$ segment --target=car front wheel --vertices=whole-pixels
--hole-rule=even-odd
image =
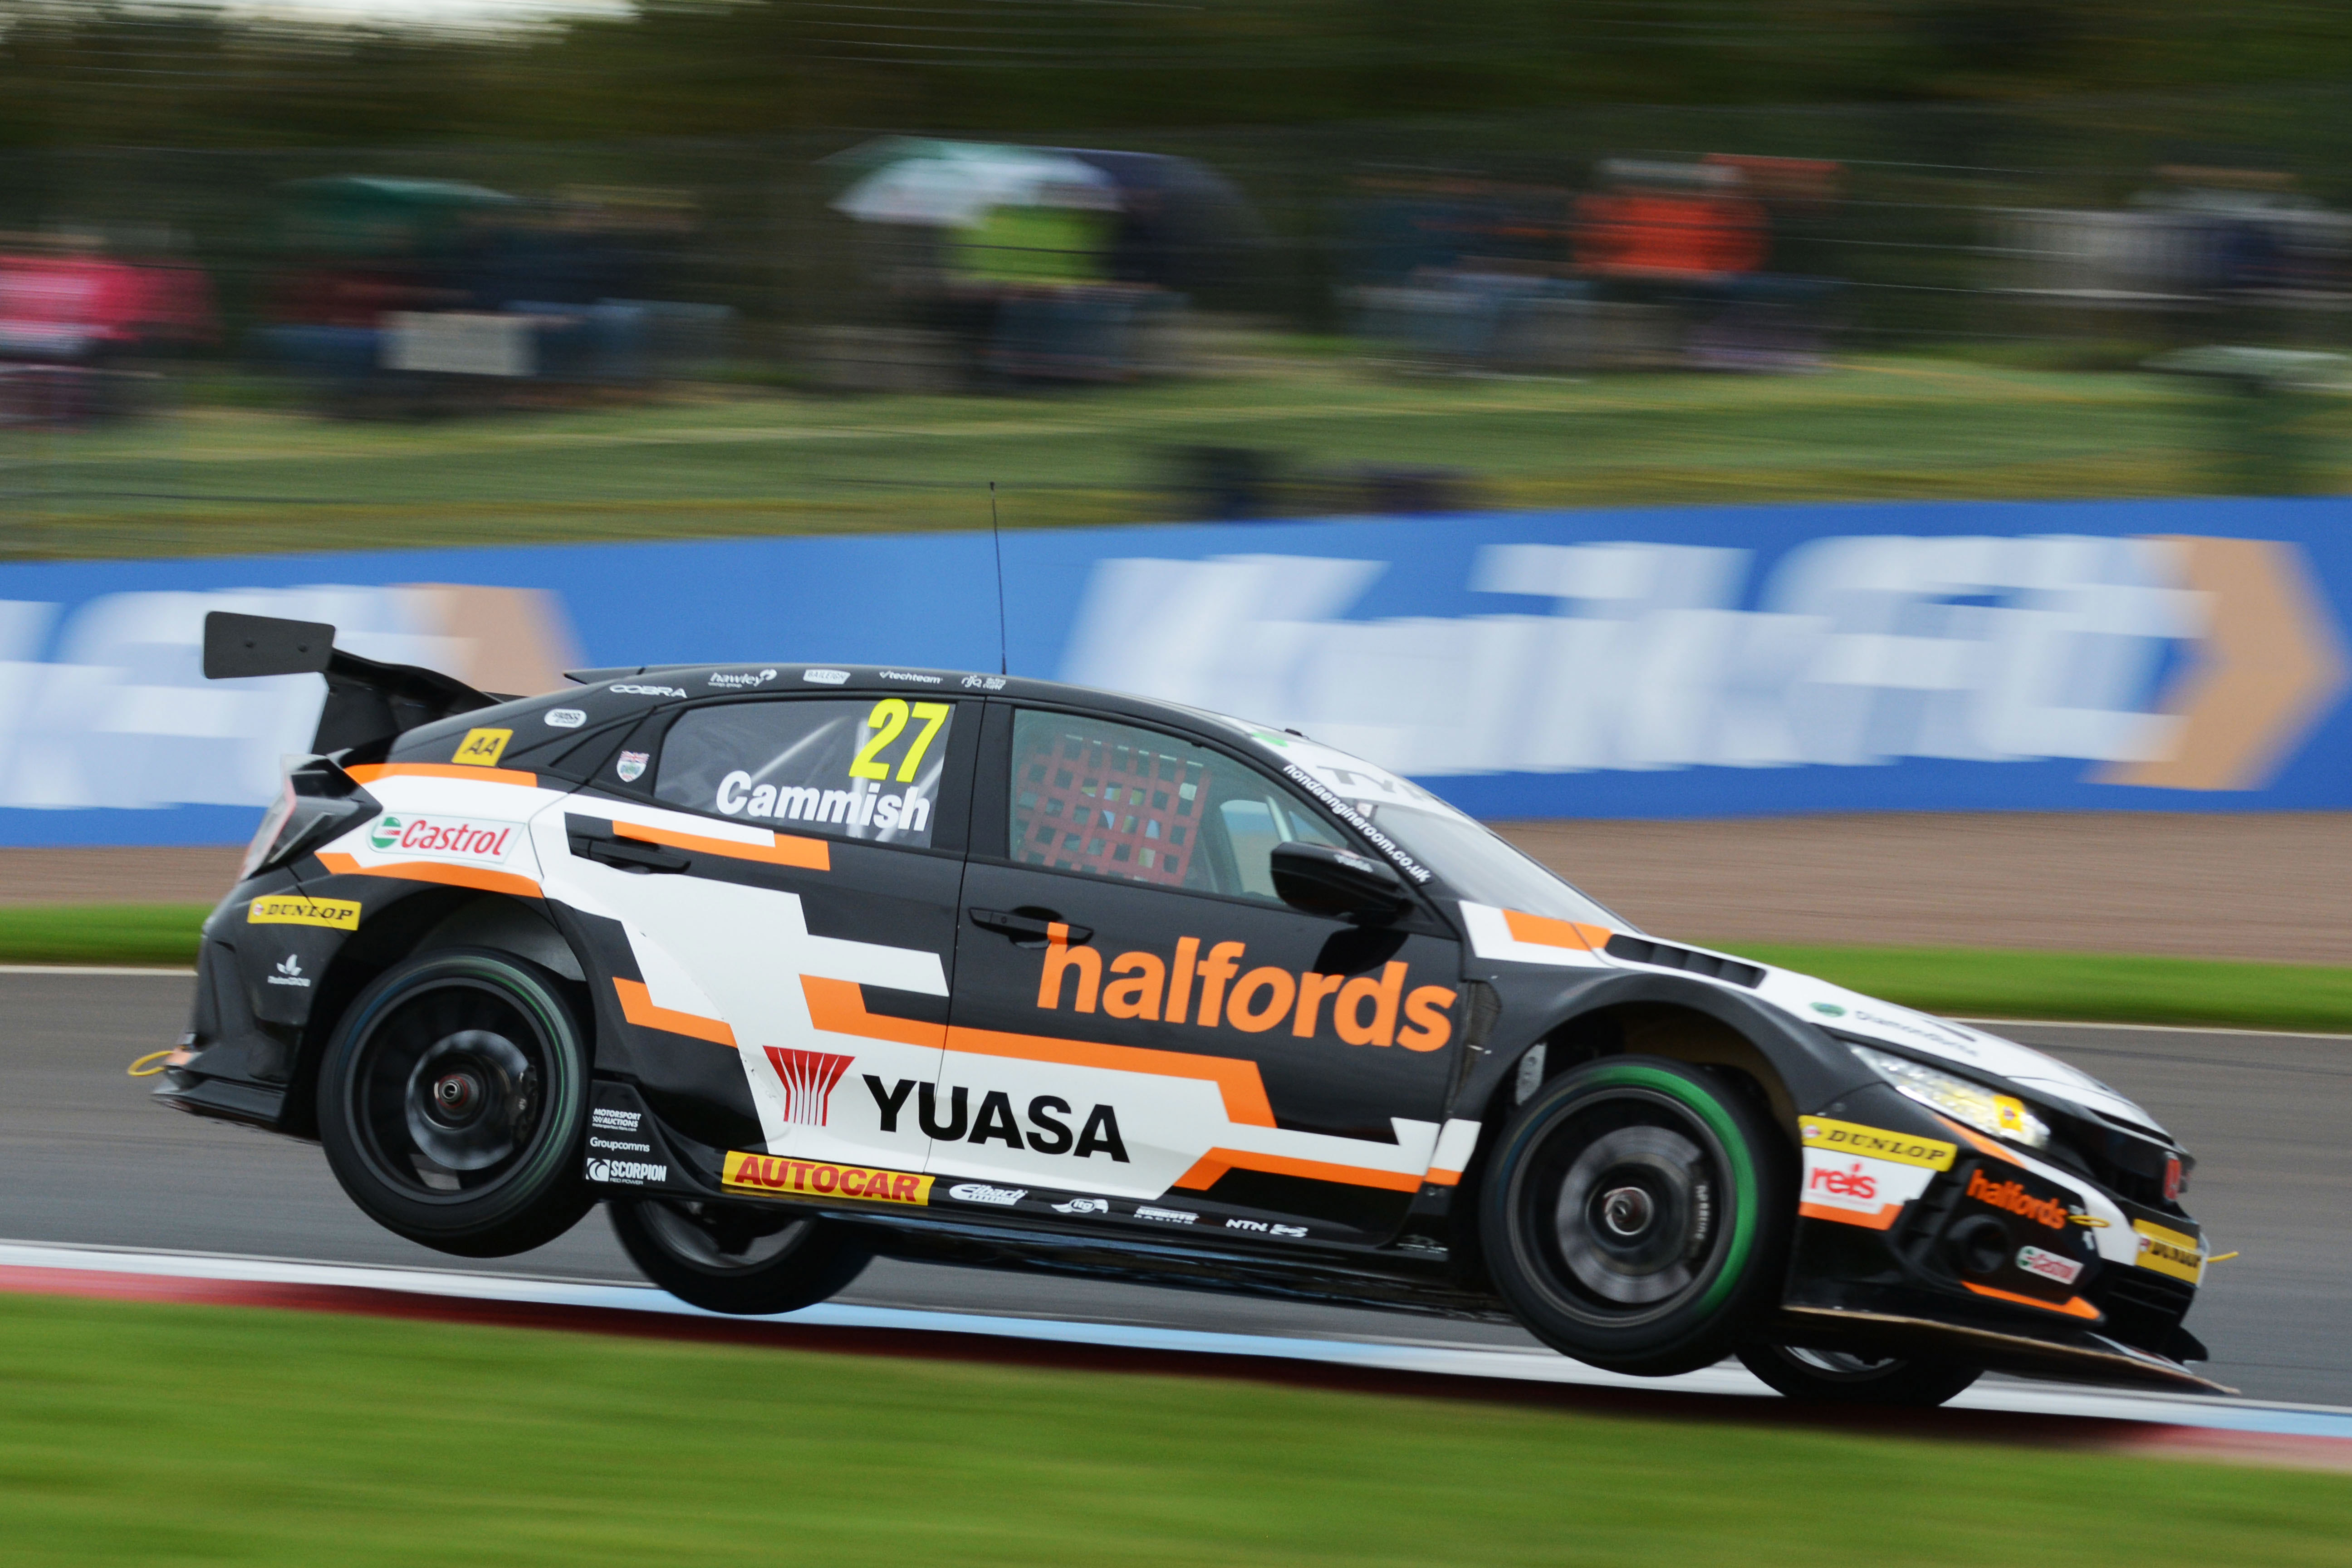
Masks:
[[[494,950],[448,950],[424,954],[394,966],[362,991],[339,1022],[321,1066],[319,1087],[320,1135],[331,1167],[354,1203],[388,1229],[429,1247],[470,1258],[505,1256],[541,1245],[568,1230],[593,1203],[579,1162],[589,1097],[589,1055],[562,981],[533,962]]]
[[[611,1203],[612,1222],[624,1248],[651,1281],[692,1305],[731,1315],[762,1315],[792,1311],[829,1299],[851,1283],[870,1260],[870,1253],[854,1244],[843,1226],[815,1218],[744,1205],[660,1199]]]
[[[1507,1124],[1481,1196],[1482,1237],[1495,1285],[1528,1329],[1558,1351],[1598,1367],[1637,1375],[1669,1375],[1711,1364],[1729,1352],[1770,1299],[1783,1272],[1792,1204],[1787,1141],[1729,1076],[1660,1058],[1617,1056],[1587,1064],[1545,1084]]]

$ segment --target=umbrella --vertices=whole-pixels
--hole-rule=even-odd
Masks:
[[[1244,270],[1246,255],[1270,244],[1265,229],[1242,194],[1219,174],[1191,159],[1160,154],[1073,149],[1070,153],[1117,182],[1122,219],[1114,264],[1120,278],[1190,290],[1232,281]]]
[[[889,150],[899,154],[879,162],[833,202],[834,208],[863,221],[947,227],[978,227],[992,207],[1046,205],[1110,210],[1118,206],[1118,184],[1108,174],[1074,156],[1015,146],[944,142],[905,142]]]

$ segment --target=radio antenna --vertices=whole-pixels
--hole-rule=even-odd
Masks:
[[[996,483],[992,479],[989,483],[992,542],[994,552],[1000,628],[1000,675],[1009,675],[1009,659],[1007,653],[1006,615],[1001,536],[996,497]]]

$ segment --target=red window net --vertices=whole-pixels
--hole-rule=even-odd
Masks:
[[[1012,830],[1014,860],[1169,886],[1181,886],[1197,849],[1200,812],[1209,776],[1202,764],[1171,749],[1154,748],[1141,731],[1093,735],[1064,731],[1023,756],[1015,772]]]

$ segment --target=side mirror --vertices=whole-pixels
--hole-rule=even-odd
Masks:
[[[1276,846],[1271,856],[1271,872],[1276,893],[1285,902],[1306,912],[1368,923],[1391,920],[1411,906],[1412,899],[1398,873],[1388,865],[1353,850],[1294,840]]]
[[[205,678],[214,679],[306,673],[326,673],[333,652],[334,626],[217,611],[208,613],[205,618],[202,668]]]

